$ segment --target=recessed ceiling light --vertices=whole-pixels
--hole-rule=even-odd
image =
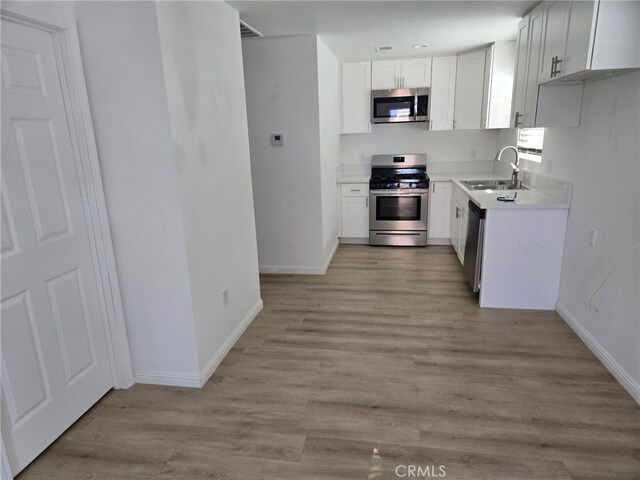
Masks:
[[[411,46],[416,49],[426,48],[429,46],[426,44],[415,44]]]
[[[376,46],[375,48],[376,52],[381,52],[394,50],[392,46]]]

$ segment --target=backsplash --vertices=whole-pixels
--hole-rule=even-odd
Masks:
[[[529,186],[563,203],[570,203],[573,189],[573,184],[550,176],[535,172],[525,170],[521,170],[519,177],[527,187]],[[493,172],[506,178],[510,178],[512,173],[512,169],[509,164],[503,161],[495,161],[493,167]]]
[[[401,153],[427,153],[428,169],[440,168],[439,163],[448,163],[463,162],[468,165],[458,165],[445,168],[447,172],[462,168],[467,171],[483,171],[487,167],[491,171],[486,162],[492,160],[496,154],[498,132],[494,130],[467,130],[445,131],[427,131],[424,123],[408,123],[400,125],[373,125],[371,133],[367,134],[352,134],[340,136],[340,155],[342,164],[365,164],[370,165],[371,155],[378,154]],[[474,162],[480,162],[476,167]]]

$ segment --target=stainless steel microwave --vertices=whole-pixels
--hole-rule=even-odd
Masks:
[[[373,124],[404,122],[427,122],[429,119],[429,98],[430,88],[417,88],[415,89],[399,89],[377,90],[372,90],[371,119]]]

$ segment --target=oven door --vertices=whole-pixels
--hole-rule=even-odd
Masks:
[[[413,190],[409,192],[392,190],[390,191],[370,191],[370,231],[426,231],[427,226],[428,204],[428,190]]]

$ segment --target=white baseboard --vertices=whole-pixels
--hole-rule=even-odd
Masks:
[[[327,272],[322,267],[300,266],[286,266],[267,265],[258,267],[261,274],[282,274],[305,275],[323,275]]]
[[[253,306],[242,321],[201,371],[199,379],[200,387],[204,386],[215,371],[224,358],[232,348],[246,329],[252,322],[263,308],[263,302],[260,298],[257,303]]]
[[[428,238],[427,241],[427,245],[445,245],[450,246],[451,242],[449,238]]]
[[[179,372],[151,371],[153,372],[134,372],[134,382],[136,383],[156,385],[171,386],[194,388],[201,388],[200,375],[196,374],[191,374]]]
[[[337,237],[334,244],[325,261],[324,268],[325,274],[328,269],[335,254],[339,246],[339,240]]]
[[[578,321],[565,307],[558,303],[556,305],[556,311],[580,338],[584,343],[626,390],[639,405],[640,403],[640,383],[632,378],[618,363]]]
[[[136,383],[194,388],[201,388],[209,379],[224,358],[243,333],[263,308],[263,302],[261,298],[251,309],[245,317],[223,344],[216,352],[201,372],[192,374],[179,372],[138,372],[134,373],[134,382]]]
[[[362,238],[346,237],[342,237],[338,240],[340,244],[347,244],[364,245],[368,245],[369,243],[369,237]]]
[[[335,243],[328,255],[323,266],[290,266],[268,265],[261,265],[259,268],[259,272],[263,274],[283,274],[306,275],[325,275],[339,245],[338,239],[336,239]]]

